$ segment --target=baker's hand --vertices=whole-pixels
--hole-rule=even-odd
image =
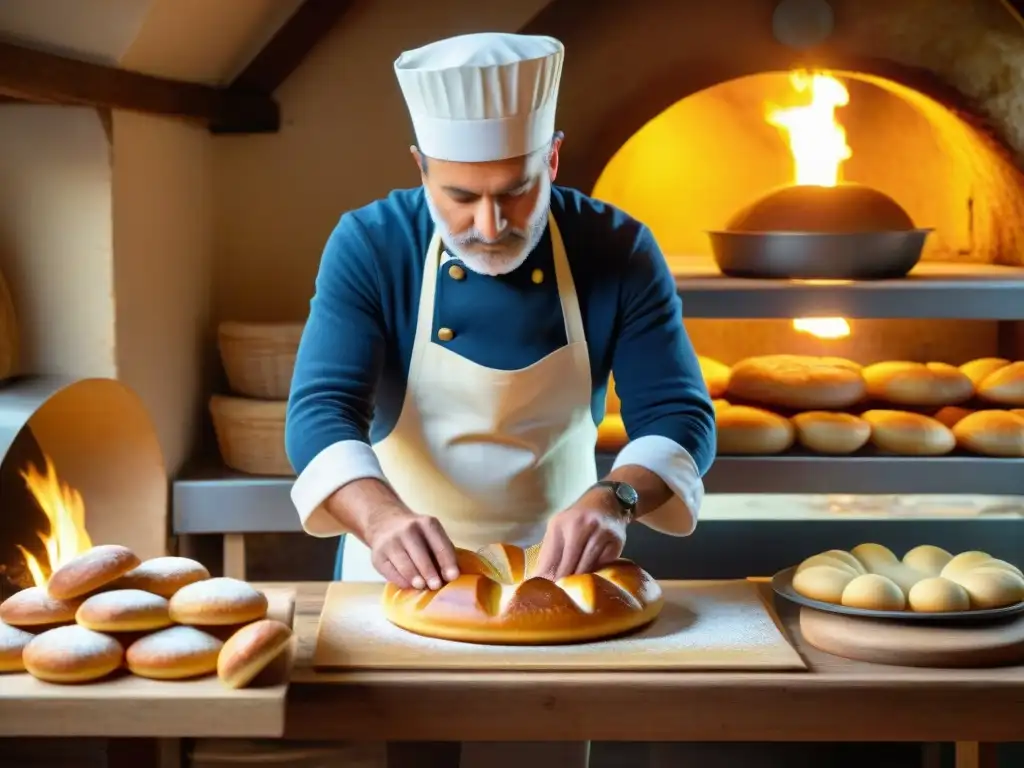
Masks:
[[[609,499],[606,491],[599,490],[584,495],[576,504],[552,517],[548,523],[535,570],[534,575],[554,580],[575,573],[587,573],[595,571],[619,558],[625,545],[628,521],[621,511]]]
[[[377,511],[365,534],[366,542],[371,551],[371,563],[390,582],[401,588],[407,588],[436,590],[459,575],[454,547],[437,518],[417,514],[400,508]]]

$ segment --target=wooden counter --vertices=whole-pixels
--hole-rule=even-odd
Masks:
[[[480,740],[766,741],[844,741],[1003,742],[1022,740],[1024,716],[1024,667],[983,670],[933,670],[871,665],[831,657],[806,646],[795,631],[797,613],[783,601],[776,604],[784,631],[808,664],[809,671],[786,673],[454,673],[366,672],[322,673],[311,669],[317,622],[327,585],[320,583],[296,584],[296,628],[301,639],[287,699],[285,739],[309,739],[417,741]]]

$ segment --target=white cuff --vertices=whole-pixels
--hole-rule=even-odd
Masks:
[[[291,499],[298,512],[304,532],[317,537],[329,537],[336,536],[349,532],[323,507],[323,502],[336,491],[352,481],[365,478],[374,478],[386,482],[380,463],[370,445],[358,440],[347,440],[330,445],[317,455],[297,478],[291,489]]]
[[[627,443],[615,459],[613,470],[626,465],[638,465],[658,475],[674,493],[674,497],[655,510],[641,517],[639,521],[660,532],[676,536],[688,536],[695,529],[704,494],[704,486],[697,467],[691,455],[681,446],[667,437],[655,435],[647,435]]]

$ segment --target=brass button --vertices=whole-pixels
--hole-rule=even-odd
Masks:
[[[452,264],[449,268],[448,272],[449,276],[455,280],[460,281],[464,279],[466,275],[465,270],[461,266],[457,264]]]
[[[455,336],[454,331],[449,328],[444,327],[438,330],[438,339],[445,342],[452,340]]]
[[[538,285],[542,283],[544,279],[544,272],[540,269],[534,269],[532,273],[531,278],[533,283]]]

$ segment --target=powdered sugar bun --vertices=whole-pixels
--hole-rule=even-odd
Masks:
[[[98,545],[67,562],[52,574],[47,589],[51,596],[60,599],[67,599],[84,596],[103,587],[139,565],[141,561],[136,554],[126,547],[119,545]]]
[[[16,593],[0,604],[0,621],[15,627],[44,627],[72,623],[75,619],[75,614],[81,602],[80,600],[62,600],[50,596],[44,587],[30,587]]]
[[[35,636],[18,628],[0,622],[0,673],[19,672],[24,671],[23,650]]]
[[[115,581],[111,586],[118,589],[134,589],[143,590],[167,598],[173,596],[179,589],[192,583],[211,578],[207,568],[197,561],[188,558],[173,556],[164,556],[147,560]]]
[[[24,649],[23,660],[27,671],[35,677],[49,682],[60,683],[76,683],[92,681],[105,677],[120,667],[124,653],[122,646],[114,639],[104,634],[76,625],[70,625],[52,629],[34,637]]]
[[[126,664],[133,674],[143,677],[166,680],[191,678],[213,673],[217,667],[217,662],[223,643],[212,635],[190,626],[174,626],[140,638],[130,645],[126,653]]]
[[[245,687],[261,672],[269,666],[287,647],[292,636],[292,629],[282,622],[272,619],[264,619],[245,626],[237,632],[225,643],[218,660],[217,667],[218,677],[228,686],[236,689]]]
[[[96,631],[107,632],[134,632],[160,629],[172,625],[168,610],[168,599],[155,594],[137,589],[118,589],[94,594],[82,603],[75,616],[76,622],[80,625]]]
[[[203,626],[217,626],[241,624],[258,620],[266,616],[268,605],[266,596],[244,581],[228,577],[217,577],[188,585],[179,590],[170,600],[169,611],[171,619],[180,624]]]

